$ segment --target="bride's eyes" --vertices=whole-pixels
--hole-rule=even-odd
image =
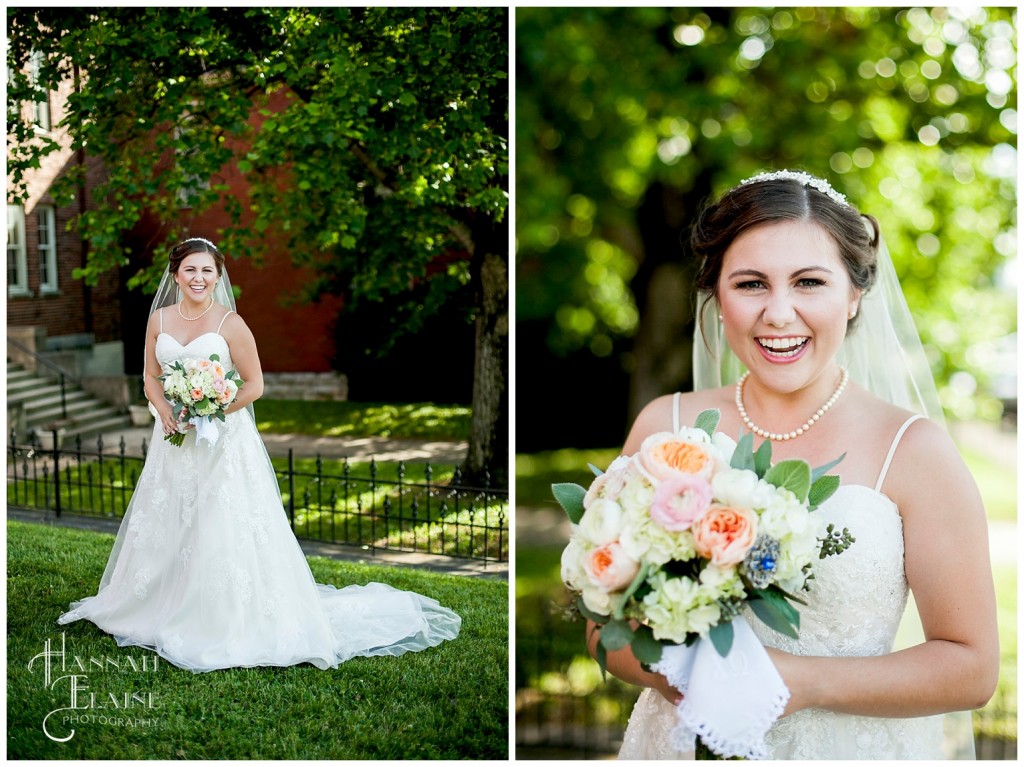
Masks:
[[[736,289],[744,291],[753,291],[763,289],[767,286],[763,280],[746,280],[735,284]],[[825,281],[819,278],[801,278],[796,282],[796,286],[802,288],[815,288],[826,285]]]

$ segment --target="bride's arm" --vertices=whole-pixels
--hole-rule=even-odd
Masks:
[[[673,704],[677,704],[682,697],[681,693],[669,683],[663,675],[644,670],[633,654],[631,648],[627,647],[619,650],[607,652],[606,667],[609,673],[628,683],[645,687],[652,687]],[[622,455],[632,455],[638,451],[642,442],[648,435],[665,429],[665,423],[672,424],[671,405],[672,397],[661,397],[648,404],[638,416],[632,427],[622,450]],[[600,633],[595,624],[588,620],[586,633],[588,650],[595,659]]]
[[[221,333],[228,343],[231,353],[231,359],[244,385],[239,388],[237,398],[224,412],[229,414],[244,408],[262,396],[264,388],[262,371],[255,340],[250,330],[242,318],[237,313],[227,317]]]
[[[606,668],[609,673],[626,682],[635,685],[645,687],[653,687],[667,700],[675,705],[679,703],[683,696],[676,688],[671,685],[663,675],[656,673],[645,671],[635,657],[630,648],[628,647],[615,651],[608,651],[606,655]],[[600,634],[599,628],[592,622],[587,620],[587,643],[590,654],[596,659],[597,645]]]
[[[997,681],[999,657],[994,594],[989,557],[987,523],[978,489],[948,435],[932,422],[916,422],[905,434],[888,475],[886,490],[900,508],[904,528],[906,573],[921,619],[926,641],[909,649],[873,658],[798,657],[772,650],[771,655],[793,695],[785,713],[811,707],[852,714],[891,717],[920,716],[981,707],[991,698]]]
[[[145,356],[144,392],[147,399],[157,411],[165,435],[175,431],[176,424],[172,407],[164,395],[163,385],[159,378],[163,372],[155,352],[156,341],[158,336],[156,320],[158,316],[155,312],[150,317],[147,327],[146,335]]]

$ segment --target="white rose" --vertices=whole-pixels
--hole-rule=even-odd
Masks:
[[[584,507],[589,508],[591,504],[600,498],[606,498],[610,500],[616,500],[628,480],[627,469],[631,463],[631,457],[619,455],[611,464],[606,471],[596,478],[591,484],[584,499]]]
[[[719,452],[726,468],[730,463],[737,446],[736,442],[724,433],[720,432],[716,432],[711,439],[712,444]]]
[[[585,587],[582,591],[582,596],[584,603],[589,610],[600,615],[607,616],[611,614],[612,610],[612,598],[611,594],[596,587]]]
[[[601,498],[595,501],[584,513],[579,523],[580,533],[588,542],[597,546],[601,546],[618,539],[625,523],[623,511],[619,504],[613,501]]]
[[[576,591],[581,591],[586,581],[586,576],[583,566],[583,559],[587,553],[585,548],[574,535],[563,551],[561,558],[561,573],[562,581],[570,588]]]
[[[720,505],[736,508],[754,509],[764,506],[758,503],[759,496],[763,495],[758,487],[759,481],[754,471],[729,468],[718,473],[711,480],[713,496]]]

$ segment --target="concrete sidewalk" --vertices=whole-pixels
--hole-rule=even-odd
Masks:
[[[463,441],[452,442],[436,440],[393,439],[384,437],[339,438],[329,437],[315,437],[293,434],[260,433],[271,457],[287,457],[289,448],[293,449],[295,457],[313,457],[317,455],[328,458],[368,461],[371,457],[379,460],[460,464],[466,457],[469,443]],[[129,428],[103,434],[104,450],[116,449],[123,437],[127,454],[140,455],[143,439],[149,447],[153,442],[154,428],[150,426]],[[83,440],[84,445],[94,445],[96,437]]]

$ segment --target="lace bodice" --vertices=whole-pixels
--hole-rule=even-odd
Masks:
[[[217,332],[208,332],[197,337],[187,344],[182,344],[167,332],[161,332],[156,339],[155,353],[158,361],[166,372],[168,366],[177,360],[190,356],[200,359],[209,358],[211,354],[217,354],[222,365],[229,370],[234,367],[226,339]]]
[[[815,561],[810,593],[801,595],[808,605],[800,607],[800,639],[793,639],[772,630],[751,615],[749,622],[762,643],[798,655],[855,656],[877,655],[890,652],[907,602],[908,588],[904,570],[904,549],[902,521],[896,506],[888,497],[864,485],[841,485],[834,495],[816,511],[821,537],[830,522],[838,531],[848,527],[857,541],[842,554]]]

